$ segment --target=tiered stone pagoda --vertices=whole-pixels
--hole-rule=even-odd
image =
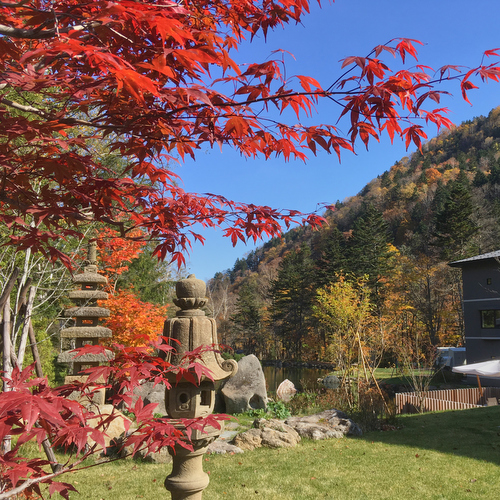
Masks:
[[[82,379],[80,374],[81,370],[109,361],[108,357],[103,354],[87,354],[74,359],[75,354],[72,349],[88,345],[97,345],[100,338],[108,338],[112,336],[112,330],[99,325],[99,320],[109,316],[109,310],[97,305],[97,300],[108,300],[108,293],[98,289],[107,284],[107,278],[97,273],[97,242],[89,243],[88,256],[83,274],[75,275],[73,281],[75,285],[80,285],[80,289],[74,290],[69,293],[69,297],[76,305],[64,311],[64,316],[75,319],[74,326],[61,330],[61,337],[74,340],[74,346],[70,349],[61,353],[58,357],[59,362],[72,364],[72,371],[65,379],[65,383],[69,384]],[[98,404],[104,404],[104,394],[102,393],[97,402],[95,397],[94,402]]]

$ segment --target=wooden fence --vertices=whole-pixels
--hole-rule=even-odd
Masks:
[[[474,408],[483,406],[487,404],[496,404],[500,396],[500,388],[494,387],[487,387],[482,389],[483,393],[482,396],[479,388],[454,389],[429,391],[425,392],[420,395],[416,392],[408,393],[397,393],[395,397],[397,413],[413,413],[433,411],[454,410]]]

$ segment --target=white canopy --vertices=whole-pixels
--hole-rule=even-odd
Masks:
[[[453,367],[452,370],[454,372],[474,375],[486,377],[491,377],[500,378],[500,360],[491,360],[488,361]]]

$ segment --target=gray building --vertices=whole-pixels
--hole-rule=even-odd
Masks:
[[[466,356],[468,364],[500,358],[500,250],[452,262],[448,265],[462,269],[463,292],[463,304],[465,328],[466,350]]]

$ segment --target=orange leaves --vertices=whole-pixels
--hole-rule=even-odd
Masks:
[[[112,342],[134,347],[148,345],[151,341],[155,341],[162,334],[164,322],[167,316],[167,306],[158,306],[140,301],[134,292],[130,290],[124,290],[111,295],[107,301],[102,305],[110,310],[110,317],[105,320],[104,325],[111,329],[113,333]]]
[[[249,133],[250,129],[248,122],[240,116],[233,116],[227,121],[224,130],[225,133],[233,136],[240,137],[247,135]]]
[[[100,249],[99,258],[105,274],[110,275],[113,284],[119,275],[128,270],[128,265],[142,253],[144,245],[144,234],[137,230],[130,233],[127,238],[120,237],[118,231],[108,228],[103,228],[99,233],[97,237],[98,248]]]
[[[442,176],[442,174],[435,168],[432,167],[425,170],[425,174],[427,181],[428,185],[432,185],[436,183]]]
[[[161,335],[163,326],[167,313],[167,306],[162,307],[139,300],[133,290],[125,290],[115,291],[116,282],[119,276],[129,269],[128,265],[142,253],[144,245],[144,235],[140,230],[131,231],[127,238],[120,237],[118,232],[109,228],[103,228],[97,238],[99,250],[99,259],[109,280],[108,290],[110,294],[108,299],[102,305],[110,310],[110,316],[105,321],[105,325],[113,331],[113,337],[109,341],[127,346],[144,346],[157,339]]]

